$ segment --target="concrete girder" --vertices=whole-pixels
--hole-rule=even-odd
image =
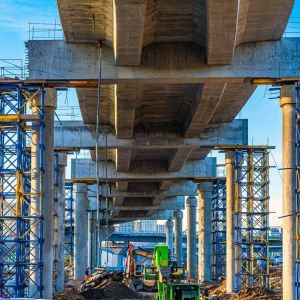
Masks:
[[[146,0],[130,0],[125,2],[122,0],[113,0],[114,16],[114,47],[116,63],[118,65],[139,65],[141,56],[142,50],[144,31],[144,26],[146,14]]]
[[[66,41],[73,43],[97,43],[97,39],[105,39],[105,43],[114,49],[116,64],[135,65],[139,64],[142,50],[146,46],[154,43],[171,42],[184,43],[193,42],[206,49],[208,63],[229,63],[235,47],[241,43],[274,40],[281,38],[288,21],[295,0],[239,0],[229,1],[223,0],[181,1],[129,0],[125,2],[121,0],[105,0],[93,1],[83,4],[79,1],[65,0],[58,0],[58,6]]]
[[[206,158],[205,160],[199,161],[187,161],[179,172],[168,172],[164,165],[158,161],[133,161],[130,168],[130,172],[117,172],[113,163],[109,162],[107,164],[107,177],[106,179],[105,167],[105,163],[99,160],[99,167],[100,171],[99,177],[101,181],[108,180],[108,182],[123,181],[149,181],[178,180],[193,180],[194,178],[209,177],[215,177],[216,173],[216,158]],[[95,178],[95,162],[88,159],[72,159],[71,164],[71,178]]]
[[[103,61],[102,84],[138,82],[143,83],[200,83],[211,82],[244,83],[247,78],[290,78],[300,77],[300,59],[297,54],[300,46],[300,38],[284,38],[280,41],[249,43],[239,46],[234,53],[231,65],[214,66],[205,64],[205,53],[201,52],[201,48],[194,44],[184,43],[174,44],[170,43],[154,44],[144,49],[141,60],[141,65],[136,67],[124,66],[116,66],[112,49],[103,47]],[[96,46],[84,44],[67,44],[63,41],[28,41],[30,79],[37,79],[94,80],[98,79],[98,51]]]
[[[142,149],[146,148],[163,149],[168,149],[191,148],[196,149],[202,147],[210,147],[218,145],[242,145],[248,143],[248,120],[234,120],[234,121],[222,124],[212,124],[203,132],[199,138],[185,138],[177,136],[172,133],[150,134],[144,134],[134,135],[133,138],[125,139],[119,139],[111,131],[107,135],[107,145],[108,149]],[[95,146],[95,126],[83,124],[81,121],[63,121],[62,126],[59,122],[55,122],[55,148],[60,149],[93,149]],[[105,134],[100,131],[99,146],[102,150],[106,146],[105,139]]]
[[[199,136],[208,126],[216,110],[222,99],[223,94],[226,88],[226,83],[209,83],[200,86],[198,90],[196,95],[196,99],[191,106],[185,121],[184,130],[184,137],[190,137]]]
[[[168,191],[160,191],[157,184],[155,187],[149,186],[149,188],[140,188],[147,183],[139,183],[139,185],[136,185],[137,189],[128,191],[119,191],[114,184],[110,185],[107,189],[105,184],[100,185],[100,191],[101,197],[106,197],[106,196],[114,198],[125,197],[137,197],[135,198],[144,197],[155,197],[161,195],[165,197],[186,196],[197,196],[197,184],[191,181],[184,181],[178,182],[173,183]],[[89,186],[89,198],[96,197],[96,185]]]
[[[171,219],[174,213],[174,210],[159,210],[155,211],[151,211],[150,215],[147,212],[143,211],[120,211],[119,215],[113,217],[111,221],[124,221],[122,222],[137,220],[166,220]]]
[[[169,157],[168,169],[170,172],[179,171],[188,159],[190,155],[193,151],[193,147],[184,147],[186,148],[181,148],[174,150],[170,158]]]
[[[116,184],[116,190],[119,191],[127,191],[128,187],[128,182],[124,181],[117,181]]]
[[[236,36],[238,28],[238,24],[239,20],[238,15],[240,3],[242,1],[236,0],[230,1],[224,0],[220,0],[216,1],[212,0],[206,0],[207,22],[207,31],[206,35],[207,41],[206,47],[207,57],[207,63],[216,65],[217,64],[230,64],[235,49],[236,43]]]
[[[263,41],[281,40],[294,4],[294,0],[268,0],[264,1],[254,0],[232,0],[234,1],[220,0],[216,1],[212,0],[206,0],[207,23],[206,41],[207,63],[213,65],[230,64],[237,46],[243,43]],[[266,8],[273,6],[270,10]]]
[[[162,202],[156,205],[142,205],[143,201],[143,198],[136,198],[136,204],[134,205],[116,205],[114,204],[111,206],[112,210],[119,210],[117,211],[124,210],[124,211],[131,210],[156,210],[154,211],[161,210],[170,210],[183,209],[185,208],[184,197],[182,196],[180,197],[173,197],[164,199]]]
[[[168,191],[171,187],[173,185],[173,181],[165,180],[164,180],[160,183],[159,188],[159,190],[162,191]]]
[[[129,149],[118,149],[117,148],[115,161],[116,165],[116,170],[119,172],[128,172],[130,168],[131,156],[132,151]]]

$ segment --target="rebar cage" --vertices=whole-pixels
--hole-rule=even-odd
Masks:
[[[217,179],[213,181],[212,209],[212,232],[213,254],[213,270],[212,275],[214,280],[218,281],[222,277],[226,276],[226,179]]]
[[[72,182],[66,182],[65,185],[65,248],[64,252],[65,264],[65,274],[67,278],[71,278],[73,276],[74,262],[74,206],[74,186]]]
[[[42,253],[43,238],[42,217],[42,200],[43,156],[44,148],[43,144],[44,116],[44,92],[42,87],[37,87],[18,85],[7,86],[1,85],[0,90],[0,207],[0,297],[42,297],[42,272],[43,268]],[[32,131],[34,127],[39,133],[39,142],[36,153],[39,158],[39,164],[35,173],[40,183],[38,192],[32,193],[31,188],[31,154],[30,150]],[[28,114],[34,98],[39,100],[39,107],[35,114]],[[33,203],[31,198],[38,200]]]
[[[235,266],[235,291],[240,290],[242,286],[260,286],[269,287],[269,243],[268,239],[269,223],[269,153],[267,149],[261,149],[250,148],[235,150],[235,192],[234,215]]]

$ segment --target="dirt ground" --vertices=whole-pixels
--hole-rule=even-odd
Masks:
[[[99,272],[92,275],[88,281],[83,282],[71,280],[66,283],[66,288],[63,292],[54,294],[53,300],[93,300],[97,299],[108,300],[135,299],[154,299],[156,295],[152,293],[140,292],[136,292],[129,288],[123,281],[123,274],[116,272]]]

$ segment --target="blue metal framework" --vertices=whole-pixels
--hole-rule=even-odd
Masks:
[[[58,203],[58,199],[59,185],[58,181],[59,173],[59,167],[58,162],[59,158],[58,153],[55,153],[54,156],[54,217],[53,215],[54,221],[54,249],[53,247],[54,253],[53,252],[54,258],[53,271],[55,286],[55,290],[56,288],[56,283],[58,268],[58,208],[59,204]]]
[[[30,285],[35,292],[32,296],[42,297],[42,271],[43,267],[42,256],[43,232],[41,211],[42,197],[42,191],[37,191],[40,198],[40,210],[31,205],[31,198],[30,183],[31,177],[30,154],[26,147],[30,145],[32,124],[38,124],[40,133],[39,158],[40,163],[38,173],[39,178],[42,184],[43,165],[44,109],[44,93],[43,88],[19,85],[0,86],[0,297],[28,297]],[[35,118],[27,113],[34,96],[38,97],[40,94],[40,109]]]
[[[223,276],[226,276],[226,179],[217,179],[213,181],[212,209],[212,227],[213,261],[213,279],[217,281]]]
[[[260,286],[269,287],[269,243],[268,239],[269,223],[269,153],[267,149],[258,148],[250,147],[252,148],[235,150],[235,201],[234,205],[235,247],[235,255],[236,259],[235,272],[235,289],[239,291],[242,286]]]
[[[300,299],[300,237],[300,182],[300,87],[298,82],[296,85],[296,95],[297,93],[296,102],[296,108],[297,112],[296,125],[296,166],[297,166],[296,173],[296,280],[295,284],[296,290],[296,299]]]
[[[65,249],[64,253],[65,259],[65,269],[67,274],[71,277],[73,276],[74,256],[74,186],[72,182],[66,182],[65,185]]]

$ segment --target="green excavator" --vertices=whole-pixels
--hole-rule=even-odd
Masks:
[[[144,272],[144,276],[145,280],[157,280],[158,296],[157,294],[156,300],[200,300],[200,288],[199,284],[188,281],[185,273],[184,268],[171,265],[170,261],[169,256],[168,246],[164,245],[159,245],[154,247],[153,258],[153,266],[149,267],[145,267]]]

